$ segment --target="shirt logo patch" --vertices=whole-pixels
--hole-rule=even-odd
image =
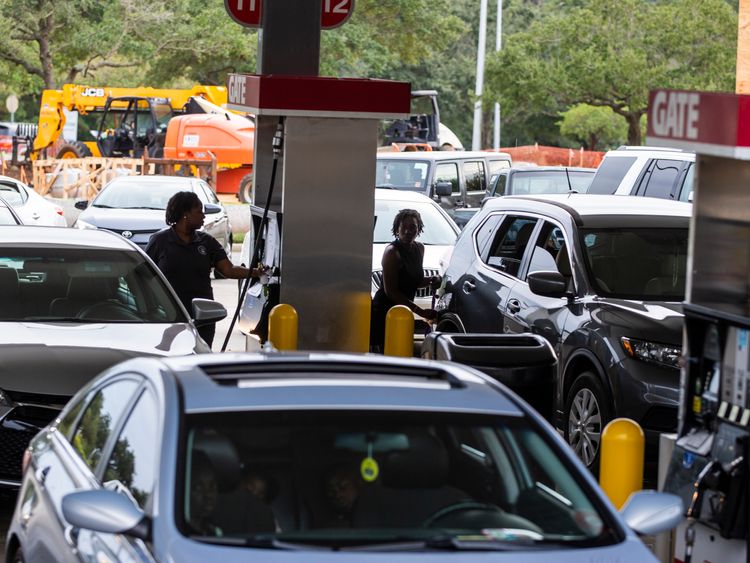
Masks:
[[[207,256],[207,250],[203,245],[197,247],[197,249],[198,253],[205,256],[206,254]]]

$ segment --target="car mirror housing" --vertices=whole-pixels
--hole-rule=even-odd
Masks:
[[[549,297],[565,297],[570,295],[568,288],[568,281],[563,275],[555,271],[536,271],[529,273],[527,279],[530,290],[536,294]]]
[[[652,535],[661,533],[674,528],[683,520],[684,508],[681,498],[676,495],[654,491],[638,491],[630,496],[620,512],[627,525],[639,535]]]
[[[221,321],[223,319],[227,316],[227,309],[220,303],[211,299],[194,298],[192,302],[193,315],[195,326],[201,326],[209,323]]]
[[[205,205],[204,203],[204,212],[206,215],[219,213],[222,211],[222,207],[219,205],[210,203],[206,203]]]
[[[75,202],[74,205],[75,208],[81,210],[85,210],[88,206],[88,200],[81,200]]]
[[[150,521],[141,509],[136,506],[132,500],[123,494],[111,490],[99,489],[69,493],[62,498],[62,511],[65,519],[71,526],[103,533],[124,534],[148,541],[150,537]]]
[[[437,182],[435,186],[435,194],[440,197],[449,197],[452,193],[452,186],[451,182]]]

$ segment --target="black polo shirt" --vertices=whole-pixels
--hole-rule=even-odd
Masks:
[[[192,317],[192,298],[202,298],[213,299],[213,294],[210,278],[211,269],[220,261],[229,257],[216,239],[202,231],[196,231],[191,241],[187,244],[183,242],[172,227],[168,227],[152,235],[148,243],[145,251],[156,264],[170,283]]]

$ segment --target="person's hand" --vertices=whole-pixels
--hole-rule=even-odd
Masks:
[[[251,277],[261,279],[268,276],[271,270],[271,266],[263,264],[260,264],[258,267],[251,270]]]
[[[434,276],[429,277],[429,286],[432,291],[434,291],[439,288],[442,282],[442,278],[439,274]]]

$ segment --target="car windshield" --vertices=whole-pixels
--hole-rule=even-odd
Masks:
[[[687,225],[683,228],[628,228],[582,229],[580,233],[587,268],[593,285],[599,295],[641,300],[680,301],[684,300],[688,239]]]
[[[274,548],[281,544],[336,549],[383,549],[389,543],[391,549],[440,548],[531,549],[549,545],[574,547],[615,543],[617,534],[588,487],[581,484],[547,439],[531,428],[526,419],[495,416],[458,415],[447,413],[293,411],[287,412],[236,412],[187,415],[185,463],[179,465],[183,495],[176,499],[182,533],[214,543]]]
[[[177,181],[166,179],[162,182],[135,182],[131,180],[124,181],[112,180],[92,202],[92,207],[134,209],[144,209],[165,210],[169,199],[176,193],[180,191],[193,191],[191,184],[181,179]]]
[[[376,178],[376,186],[415,191],[421,192],[425,190],[429,163],[424,161],[395,159],[391,160],[377,159]]]
[[[373,244],[379,244],[390,243],[395,239],[392,230],[394,218],[401,209],[410,208],[418,211],[424,224],[424,230],[417,240],[426,245],[455,245],[457,234],[449,218],[444,215],[437,206],[428,201],[415,202],[375,199],[375,221],[373,237]]]
[[[160,323],[188,322],[183,311],[155,270],[139,252],[131,251],[92,249],[74,249],[62,247],[24,249],[0,246],[0,286],[2,290],[0,312],[0,321],[25,320],[87,322]]]
[[[512,177],[512,195],[545,194],[566,193],[572,190],[582,194],[586,192],[595,173],[569,170],[566,175],[565,169],[550,171],[515,171]]]

